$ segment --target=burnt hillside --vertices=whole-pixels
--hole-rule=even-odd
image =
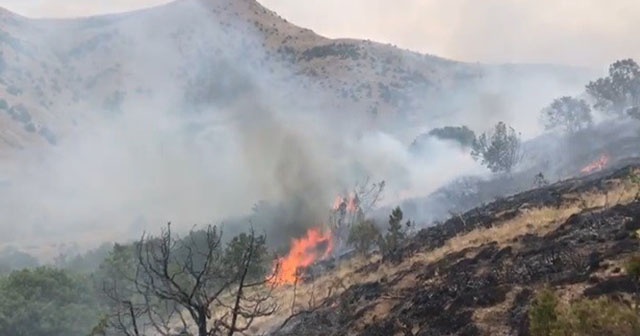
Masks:
[[[546,133],[523,143],[523,159],[518,168],[511,175],[473,176],[462,176],[446,184],[426,197],[405,200],[401,205],[408,217],[428,221],[441,221],[454,214],[462,213],[505,196],[518,194],[536,187],[536,175],[541,173],[546,181],[551,183],[585,175],[581,170],[585,167],[605,157],[607,167],[619,168],[638,160],[637,145],[640,140],[640,124],[635,119],[624,119],[620,120],[608,120],[592,127],[566,136],[560,134]],[[385,217],[390,209],[386,208],[379,212]]]
[[[344,291],[323,301],[321,306],[300,313],[275,334],[285,335],[528,335],[528,307],[536,290],[547,284],[571,298],[631,293],[635,289],[620,266],[620,262],[639,249],[636,230],[640,229],[640,202],[637,198],[638,188],[635,177],[640,171],[640,161],[636,161],[598,173],[571,179],[515,195],[469,211],[438,225],[421,231],[403,248],[404,260],[396,266],[373,259],[350,271],[336,271],[334,275],[347,284]]]

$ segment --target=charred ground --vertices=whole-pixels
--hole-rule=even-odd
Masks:
[[[498,200],[454,217],[440,224],[418,232],[403,249],[403,261],[397,264],[384,263],[375,257],[369,260],[351,263],[317,279],[314,284],[306,284],[305,292],[317,290],[322,283],[337,282],[336,294],[329,294],[314,308],[302,309],[279,330],[277,335],[528,335],[528,311],[534,293],[543,286],[550,285],[569,300],[585,296],[592,297],[604,295],[623,297],[635,289],[620,263],[639,248],[636,232],[640,227],[640,204],[635,176],[640,172],[640,160],[634,159],[619,163],[602,172],[567,180]]]

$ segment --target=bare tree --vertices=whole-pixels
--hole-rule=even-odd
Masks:
[[[367,213],[375,207],[376,203],[381,200],[385,185],[385,181],[371,183],[369,176],[361,182],[356,183],[349,198],[343,198],[337,207],[329,220],[331,224],[337,239],[338,250],[346,244],[349,233],[353,225],[363,222]]]
[[[263,250],[264,239],[251,231],[246,246],[235,267],[229,267],[225,260],[224,251],[221,247],[221,235],[215,226],[209,226],[203,231],[192,231],[184,238],[173,237],[170,222],[157,238],[144,234],[135,245],[135,271],[132,277],[122,277],[128,284],[124,287],[113,282],[103,290],[113,304],[109,318],[111,328],[121,334],[132,336],[145,335],[147,330],[163,336],[176,335],[176,328],[180,335],[192,335],[189,331],[192,327],[197,330],[194,335],[203,336],[231,335],[247,332],[256,318],[272,315],[278,307],[272,297],[270,277],[251,282],[248,275],[255,262],[260,259],[259,253]],[[125,287],[129,292],[122,292]]]

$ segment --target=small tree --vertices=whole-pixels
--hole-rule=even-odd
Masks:
[[[635,304],[634,308],[636,312],[640,312],[640,255],[634,255],[627,260],[625,264],[625,269],[627,274],[633,282],[635,289],[634,298]]]
[[[588,128],[593,122],[591,113],[591,109],[587,103],[583,100],[566,96],[554,100],[550,105],[541,111],[541,120],[546,130],[560,129],[565,132],[569,133],[573,133],[582,129]]]
[[[257,281],[266,277],[271,268],[271,260],[269,260],[269,256],[266,245],[266,237],[263,235],[253,238],[254,247],[252,247],[252,238],[250,234],[242,233],[231,239],[227,244],[224,256],[225,269],[238,273],[243,265],[243,259],[246,252],[249,248],[254,248],[254,256],[248,266],[247,279],[253,281]]]
[[[533,185],[536,188],[541,188],[549,185],[549,183],[541,171],[537,175],[535,175]]]
[[[640,66],[632,59],[618,60],[609,66],[609,76],[590,82],[586,87],[586,91],[595,101],[594,107],[604,112],[620,116],[629,109],[640,105]]]
[[[521,141],[519,136],[512,127],[508,127],[504,122],[499,122],[495,127],[492,133],[484,133],[473,142],[471,156],[476,160],[480,160],[482,164],[486,166],[493,172],[503,172],[510,173],[515,166],[521,159]]]
[[[380,238],[381,233],[375,224],[373,220],[365,220],[359,222],[352,226],[349,235],[347,243],[355,248],[357,253],[361,255],[366,255]]]
[[[378,245],[382,254],[383,260],[389,260],[393,262],[397,262],[400,261],[401,257],[400,249],[406,238],[408,231],[413,224],[408,220],[403,226],[402,222],[403,218],[403,213],[400,207],[396,207],[389,217],[387,232],[384,236],[380,236]]]

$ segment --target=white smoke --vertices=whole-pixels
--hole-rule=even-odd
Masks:
[[[483,171],[464,151],[449,143],[434,141],[427,146],[427,154],[419,157],[409,152],[407,140],[417,136],[417,131],[450,124],[465,124],[480,132],[498,120],[512,122],[523,131],[530,131],[532,114],[555,96],[576,90],[576,86],[552,80],[552,75],[526,80],[516,91],[507,79],[514,76],[488,72],[489,77],[471,91],[449,93],[436,98],[439,104],[457,104],[456,113],[435,118],[423,114],[419,123],[400,122],[394,131],[363,127],[368,117],[357,111],[340,111],[331,108],[330,98],[314,87],[313,80],[295,73],[296,69],[259,63],[266,57],[261,34],[248,28],[241,40],[224,30],[227,25],[212,21],[211,8],[196,1],[185,1],[162,9],[143,12],[97,27],[125,37],[112,48],[124,54],[106,53],[104,58],[69,60],[77,73],[90,72],[95,63],[114,64],[121,77],[98,80],[98,86],[113,83],[128,93],[119,112],[104,111],[101,98],[89,95],[84,98],[85,108],[67,113],[80,120],[79,125],[64,134],[56,147],[26,151],[12,162],[14,169],[7,169],[6,184],[0,184],[0,243],[43,243],[53,241],[82,241],[90,246],[99,241],[132,238],[147,230],[155,230],[169,220],[185,230],[195,224],[218,223],[227,218],[250,213],[252,206],[262,200],[291,205],[289,223],[270,223],[272,229],[282,227],[281,237],[296,234],[295,228],[317,224],[337,193],[365,177],[387,181],[384,204],[394,204],[407,197],[425,196],[456,176]],[[181,102],[191,75],[205,76],[195,86],[218,98],[197,106],[184,106]],[[37,41],[40,49],[59,50],[65,43],[51,44],[58,37],[72,45],[76,28],[56,28],[55,22],[46,30],[48,38]],[[229,25],[252,26],[241,19],[230,17]],[[151,95],[134,95],[140,85]],[[185,36],[171,37],[174,31],[191,32]],[[213,84],[216,91],[207,91],[207,84]],[[215,76],[232,72],[232,78]]]

